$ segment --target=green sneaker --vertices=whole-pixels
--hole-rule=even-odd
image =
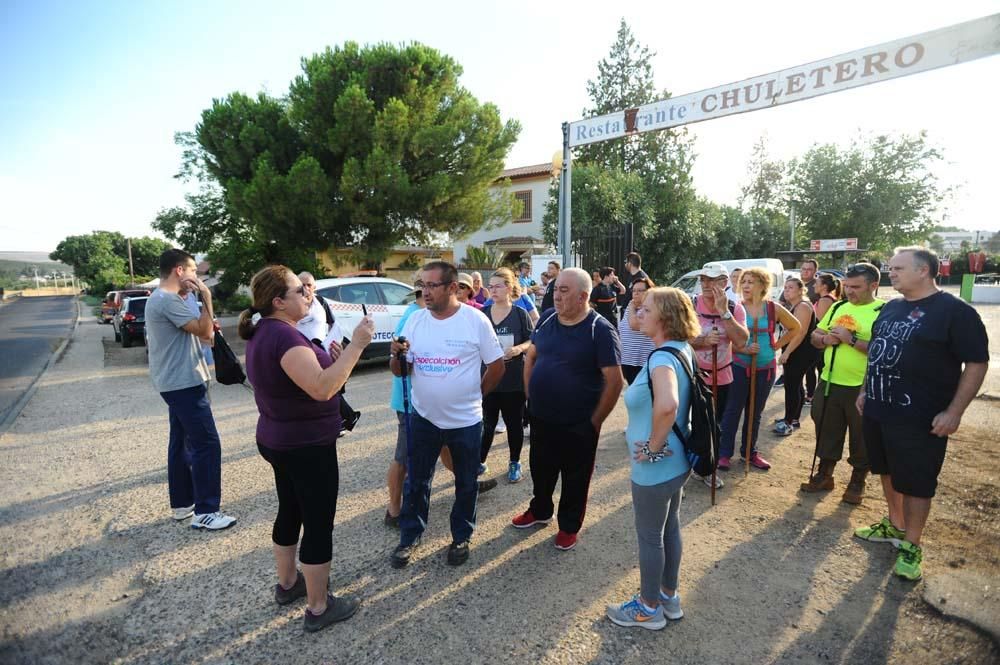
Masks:
[[[905,537],[905,532],[895,528],[890,521],[888,517],[883,517],[881,521],[870,526],[855,529],[854,535],[863,540],[874,542],[888,542],[899,548]]]
[[[904,541],[900,544],[898,554],[894,569],[894,573],[898,576],[908,580],[915,581],[920,579],[922,575],[921,569],[922,555],[922,549],[917,545]]]

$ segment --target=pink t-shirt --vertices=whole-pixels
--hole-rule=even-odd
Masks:
[[[714,326],[720,333],[723,339],[718,346],[717,364],[718,374],[718,386],[729,385],[733,381],[732,366],[732,342],[727,338],[724,323],[716,312],[710,310],[704,299],[695,297],[695,308],[703,333],[708,331]],[[693,349],[699,368],[707,370],[706,383],[711,385],[711,376],[713,353],[711,348],[705,349]],[[735,304],[733,310],[733,318],[738,323],[746,326],[746,314],[742,304]]]

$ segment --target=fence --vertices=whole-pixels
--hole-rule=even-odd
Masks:
[[[573,253],[575,257],[575,265],[591,272],[603,267],[608,266],[615,268],[616,272],[621,272],[624,268],[624,257],[634,249],[634,224],[624,224],[588,234],[574,236],[572,243]]]

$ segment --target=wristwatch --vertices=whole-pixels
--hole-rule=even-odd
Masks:
[[[851,338],[850,345],[853,349],[856,345],[859,340],[858,336],[856,334],[852,333]]]
[[[721,315],[721,319],[724,320],[729,320],[733,318],[733,314],[728,309]]]

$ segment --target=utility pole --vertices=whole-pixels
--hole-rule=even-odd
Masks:
[[[794,246],[795,242],[795,227],[796,223],[795,208],[794,201],[790,201],[790,239],[789,250],[794,252],[795,248]]]
[[[130,279],[130,286],[135,286],[135,280],[134,273],[132,252],[131,243],[131,239],[127,237],[128,259],[129,263]]]

